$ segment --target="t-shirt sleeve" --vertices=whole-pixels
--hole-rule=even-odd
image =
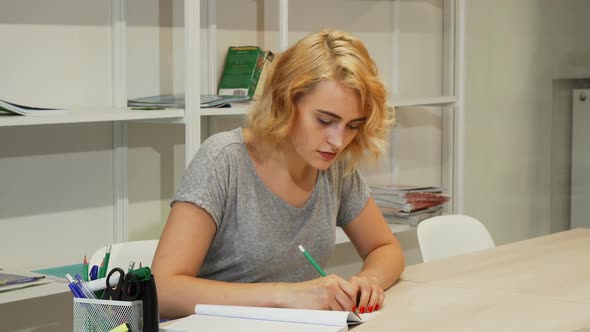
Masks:
[[[368,186],[362,178],[357,170],[354,171],[341,177],[340,196],[340,201],[337,219],[337,226],[341,227],[345,226],[358,216],[365,206],[370,196],[370,191]],[[345,170],[342,167],[340,171],[343,175]]]
[[[228,160],[229,147],[214,140],[210,140],[203,143],[191,161],[182,178],[171,205],[178,201],[190,202],[206,210],[212,217],[218,228],[219,227],[224,211],[227,199],[230,167]]]

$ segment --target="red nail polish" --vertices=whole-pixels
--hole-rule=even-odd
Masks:
[[[369,306],[367,311],[369,312],[369,313],[373,311],[373,307],[371,306]]]
[[[365,313],[365,308],[363,305],[360,309],[360,313],[362,314]]]
[[[379,310],[380,307],[377,303],[375,306],[375,311]]]
[[[354,312],[356,312],[357,308],[357,306],[355,305],[353,306],[351,311]]]

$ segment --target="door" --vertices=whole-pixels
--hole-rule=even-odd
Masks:
[[[571,228],[583,227],[590,228],[590,194],[590,89],[581,89],[579,90],[574,90],[573,99],[572,130],[572,162],[571,185],[571,217],[570,222]]]

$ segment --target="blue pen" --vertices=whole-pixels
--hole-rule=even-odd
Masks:
[[[87,298],[71,276],[70,274],[66,274],[66,278],[68,281],[68,286],[76,298]]]
[[[98,269],[99,269],[97,265],[93,265],[90,272],[90,280],[96,280],[98,277]]]
[[[82,277],[78,274],[76,274],[75,277],[77,280],[77,284],[82,291],[86,298],[92,299],[96,299],[96,297],[94,293],[90,290],[86,284],[82,279]]]

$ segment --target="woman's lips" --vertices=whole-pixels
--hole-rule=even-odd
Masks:
[[[336,153],[334,153],[318,151],[322,158],[328,161],[329,161],[335,158],[336,157]]]

